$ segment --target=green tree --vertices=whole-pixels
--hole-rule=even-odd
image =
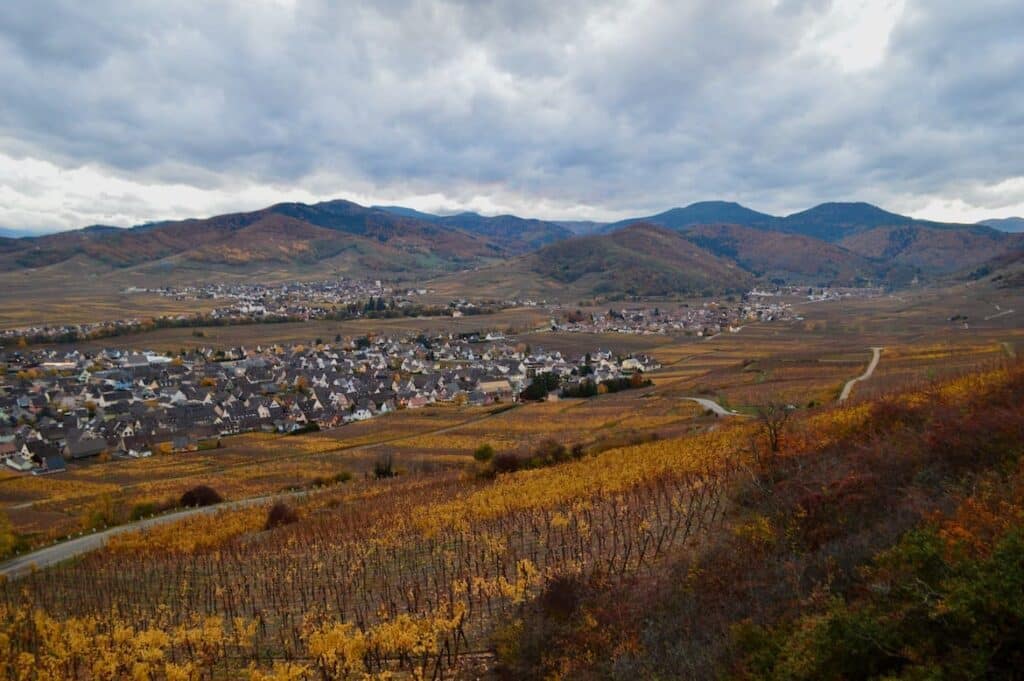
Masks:
[[[494,448],[488,443],[481,444],[474,452],[473,456],[476,461],[485,463],[491,460],[494,455]]]

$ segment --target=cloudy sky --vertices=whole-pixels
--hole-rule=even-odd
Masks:
[[[604,2],[599,0],[390,0],[371,3],[259,0],[220,2],[89,0],[4,0],[0,13],[0,227],[44,231],[101,223],[126,226],[150,220],[259,208],[277,201],[346,198],[363,203],[397,203],[434,211],[510,212],[548,218],[620,218],[707,199],[733,199],[765,212],[788,213],[830,200],[865,200],[921,217],[966,221],[1024,213],[1024,3],[1019,0],[697,0]]]

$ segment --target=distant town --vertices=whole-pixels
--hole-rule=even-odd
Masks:
[[[724,332],[737,332],[744,323],[759,321],[765,322],[790,320],[795,317],[792,307],[789,303],[772,301],[762,302],[752,299],[741,303],[707,302],[694,306],[685,304],[676,308],[631,306],[617,309],[613,307],[606,312],[565,312],[561,319],[552,319],[551,328],[557,331],[587,333],[617,333],[646,335],[680,333],[702,337],[709,337]]]
[[[215,284],[189,287],[133,288],[124,290],[126,294],[149,293],[181,301],[222,300],[226,303],[208,312],[173,314],[142,318],[137,317],[76,324],[40,325],[0,330],[0,345],[21,344],[69,343],[107,338],[165,328],[216,326],[370,318],[473,315],[491,312],[520,303],[514,300],[508,302],[453,300],[444,305],[422,305],[415,300],[427,291],[421,288],[395,288],[381,283],[341,278],[337,280],[289,283],[274,286],[237,284],[233,285]]]
[[[5,370],[0,387],[0,462],[13,470],[39,475],[64,471],[69,462],[97,458],[145,458],[157,452],[184,452],[219,446],[221,438],[248,432],[289,433],[335,428],[405,409],[444,403],[481,406],[547,397],[593,395],[601,385],[615,389],[642,386],[637,377],[660,367],[655,360],[644,354],[621,356],[600,348],[572,357],[540,348],[544,333],[536,334],[537,349],[494,330],[459,334],[341,337],[305,344],[196,349],[162,354],[150,351],[26,346],[24,339],[57,341],[95,338],[124,328],[156,328],[155,321],[122,320],[118,322],[5,330],[1,335],[0,362]],[[185,300],[214,299],[229,303],[207,314],[164,317],[165,323],[256,323],[273,319],[306,320],[372,316],[405,309],[455,316],[513,307],[542,306],[551,314],[550,325],[536,331],[597,334],[684,335],[707,338],[740,330],[747,323],[799,320],[789,300],[794,296],[810,301],[838,300],[846,296],[881,294],[873,290],[805,289],[753,290],[739,300],[616,306],[600,311],[583,311],[537,301],[516,300],[482,303],[459,299],[437,308],[421,307],[415,300],[427,292],[421,288],[392,288],[379,281],[343,280],[275,285],[220,285],[152,289],[147,292]],[[530,390],[534,378],[545,375],[544,388]]]
[[[829,288],[786,287],[769,290],[754,289],[739,300],[709,301],[693,306],[643,306],[636,304],[622,308],[611,307],[606,313],[573,313],[562,306],[532,299],[484,300],[452,299],[443,304],[424,304],[418,299],[428,293],[426,288],[389,286],[379,281],[343,279],[273,285],[215,284],[188,287],[130,288],[125,293],[148,293],[183,301],[222,300],[226,303],[209,311],[130,318],[74,324],[36,325],[0,330],[0,346],[5,347],[98,340],[159,329],[371,318],[461,316],[487,314],[510,308],[523,307],[547,308],[552,314],[551,329],[568,332],[661,333],[683,333],[701,336],[734,330],[746,322],[793,319],[792,306],[781,299],[797,297],[812,302],[884,295],[881,288]]]

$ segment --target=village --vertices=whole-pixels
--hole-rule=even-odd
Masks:
[[[518,301],[505,302],[453,299],[444,304],[425,305],[416,300],[427,293],[427,289],[388,286],[379,281],[340,279],[312,282],[294,282],[280,285],[214,284],[183,287],[142,288],[136,287],[123,290],[125,294],[149,293],[180,301],[225,301],[210,311],[172,314],[143,318],[137,317],[72,324],[37,325],[0,330],[0,345],[62,343],[108,338],[166,328],[237,325],[392,317],[460,316],[482,314],[517,305]]]
[[[0,355],[6,373],[0,386],[0,461],[10,469],[36,475],[56,473],[79,461],[148,457],[158,452],[175,453],[218,447],[222,438],[246,432],[292,433],[339,427],[405,409],[418,409],[432,404],[485,405],[516,402],[536,375],[551,374],[569,391],[581,382],[617,381],[659,367],[647,356],[618,357],[603,349],[574,358],[510,343],[499,332],[486,334],[338,339],[332,344],[258,347],[223,350],[199,349],[174,356],[112,349],[90,352],[49,349],[4,351]]]
[[[177,300],[229,299],[252,307],[277,308],[293,303],[315,301],[324,304],[345,304],[367,300],[371,297],[395,297],[406,300],[428,293],[426,288],[405,287],[376,280],[350,279],[342,276],[335,279],[311,281],[293,281],[272,285],[253,283],[212,283],[178,287],[170,286],[152,288],[132,287],[124,290],[125,294],[150,293]]]
[[[611,308],[605,312],[562,311],[561,319],[551,318],[552,331],[583,333],[615,333],[644,335],[663,334],[683,334],[701,337],[709,337],[725,332],[737,332],[744,323],[757,321],[764,322],[791,320],[796,318],[792,306],[781,301],[755,299],[752,295],[738,303],[709,301],[693,306],[684,303],[674,308],[664,307],[639,307]]]

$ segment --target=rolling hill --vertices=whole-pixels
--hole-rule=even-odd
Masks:
[[[807,210],[773,220],[770,224],[772,230],[805,235],[831,242],[837,242],[848,236],[882,226],[900,226],[918,223],[934,225],[939,223],[929,223],[886,211],[874,205],[862,202],[842,203],[834,202],[821,204]]]
[[[342,270],[395,272],[458,269],[489,258],[509,256],[512,251],[480,235],[339,200],[315,204],[281,203],[262,210],[197,219],[153,223],[129,229],[97,226],[39,237],[3,241],[0,245],[0,265],[13,270],[51,266],[76,258],[93,262],[100,268],[167,267],[198,264],[207,268],[259,268],[266,265],[307,267],[316,264],[329,264]]]
[[[455,271],[476,270],[466,281],[476,294],[547,295],[571,291],[571,295],[635,295],[734,289],[755,278],[818,285],[874,282],[901,285],[914,279],[972,270],[988,261],[1024,247],[1024,236],[1002,232],[983,225],[950,225],[916,220],[863,203],[831,203],[779,218],[731,202],[707,201],[653,215],[648,222],[621,221],[612,225],[584,222],[562,223],[504,215],[489,217],[473,213],[440,216],[397,206],[366,207],[349,201],[335,200],[315,204],[281,203],[260,210],[196,219],[154,222],[128,229],[99,225],[44,236],[0,239],[0,267],[11,276],[53,277],[56,268],[75,271],[77,276],[125,274],[131,277],[116,277],[122,285],[207,280],[228,276],[238,279],[272,276],[278,280],[339,274],[413,278],[434,277]],[[598,231],[577,236],[574,231]]]
[[[678,233],[656,225],[639,223],[608,234],[581,236],[558,242],[510,262],[456,275],[443,283],[441,287],[456,290],[483,290],[504,296],[555,298],[598,296],[612,298],[628,295],[660,296],[665,295],[695,295],[744,290],[753,282],[753,277],[740,267],[701,248]]]
[[[721,257],[730,259],[755,275],[767,279],[823,285],[834,284],[863,284],[881,279],[884,275],[884,268],[877,263],[837,245],[803,235],[778,233],[736,225],[704,225],[695,227],[686,233],[686,237],[703,248]]]
[[[623,220],[604,226],[601,231],[610,232],[629,225],[641,222],[660,226],[675,230],[685,230],[697,225],[714,224],[734,224],[748,226],[766,226],[776,219],[773,216],[755,211],[733,202],[719,201],[705,201],[691,204],[681,208],[676,208],[654,215]]]
[[[574,236],[570,230],[554,223],[535,219],[526,219],[511,215],[503,215],[492,217],[485,217],[475,213],[460,213],[460,214],[439,218],[437,224],[490,238],[510,251],[522,253]]]
[[[931,227],[918,224],[910,224],[903,226],[885,226],[855,233],[840,240],[839,245],[853,252],[869,258],[911,267],[929,274],[943,274],[978,266],[1001,255],[1024,248],[1024,237],[998,232],[988,227],[980,226],[955,229],[943,226]]]
[[[573,233],[570,229],[557,223],[505,214],[491,217],[483,216],[474,212],[464,212],[452,215],[434,215],[398,206],[380,206],[379,209],[394,214],[429,222],[491,239],[509,251],[515,253],[523,253],[557,241],[571,237]]]
[[[980,221],[978,224],[984,225],[1000,231],[1006,232],[1017,233],[1024,232],[1024,218],[1020,217],[1008,217],[1006,218],[992,219]]]
[[[962,225],[921,220],[887,211],[865,202],[825,203],[781,218],[754,211],[736,203],[709,201],[667,211],[641,220],[691,235],[695,242],[721,256],[733,259],[747,269],[759,275],[824,283],[846,283],[880,279],[893,284],[905,284],[918,275],[939,275],[975,267],[998,255],[1021,248],[1021,242],[1014,236],[985,225]],[[605,230],[614,230],[637,221],[626,220],[606,226]]]

